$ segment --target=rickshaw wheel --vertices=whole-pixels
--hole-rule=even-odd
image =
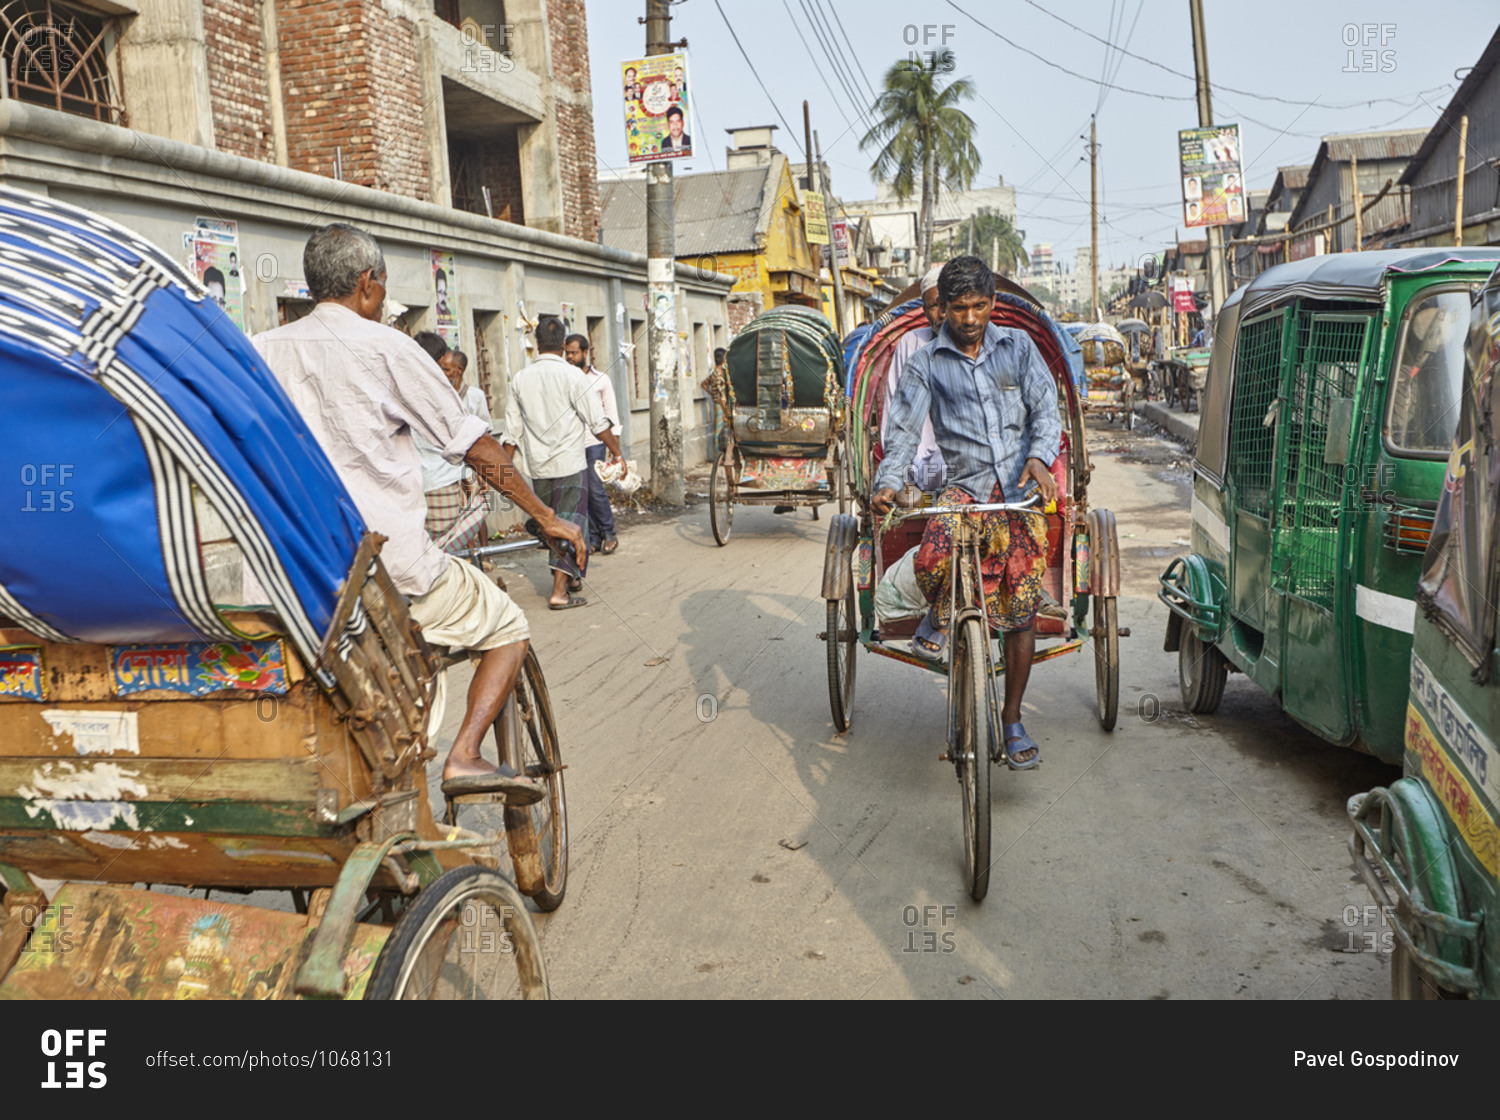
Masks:
[[[374,966],[365,997],[372,1000],[417,999],[548,999],[549,993],[540,943],[522,896],[505,876],[475,864],[449,871],[427,886],[401,915]]]
[[[962,793],[966,885],[973,901],[983,901],[988,891],[990,863],[990,721],[987,702],[989,696],[986,652],[987,641],[982,620],[970,617],[954,630],[949,675],[951,717],[949,753],[955,767]]]
[[[505,809],[503,815],[518,886],[545,913],[556,909],[564,898],[568,869],[568,828],[563,766],[546,684],[534,651],[529,649],[514,694],[519,727],[518,741],[509,760],[516,769],[545,783],[549,795],[527,807]]]
[[[1465,994],[1440,987],[1423,972],[1415,959],[1398,939],[1393,946],[1391,957],[1391,999],[1407,1001],[1465,999]]]
[[[732,530],[733,508],[733,492],[729,469],[729,451],[719,453],[713,465],[710,483],[710,514],[712,531],[718,546],[727,545]]]
[[[1218,708],[1222,699],[1228,672],[1228,663],[1217,647],[1203,642],[1191,625],[1183,625],[1179,648],[1179,681],[1184,708],[1195,714],[1210,714]]]
[[[856,607],[854,583],[851,572],[848,590],[842,599],[827,601],[827,621],[826,646],[830,703],[833,721],[837,732],[847,731],[850,725],[855,691],[856,655],[859,632],[859,623]]]
[[[1102,729],[1112,731],[1116,725],[1119,687],[1119,639],[1116,598],[1095,596],[1094,601],[1094,625],[1090,636],[1094,647],[1096,671],[1097,710]]]

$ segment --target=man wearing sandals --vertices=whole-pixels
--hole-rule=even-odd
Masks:
[[[1059,453],[1062,430],[1055,380],[1027,333],[990,323],[995,296],[995,276],[979,257],[963,256],[946,263],[937,282],[943,318],[935,339],[908,360],[887,415],[887,438],[871,504],[879,517],[889,512],[920,444],[925,420],[929,420],[948,472],[939,505],[1018,502],[1037,492],[1042,504],[1056,501],[1057,488],[1049,467]],[[1004,635],[1005,689],[1002,717],[1006,756],[1012,767],[1027,769],[1039,763],[1039,748],[1021,723],[1022,702],[1035,649],[1034,619],[1040,603],[1047,560],[1047,526],[1042,513],[997,511],[978,514],[977,525],[986,608]],[[949,624],[953,537],[959,514],[930,518],[914,563],[917,581],[930,607],[912,643],[913,652],[934,661],[943,654]]]
[[[545,785],[503,764],[498,768],[483,758],[478,747],[514,688],[529,646],[529,626],[521,609],[479,569],[439,550],[425,529],[426,510],[421,464],[414,436],[421,435],[451,463],[467,462],[556,539],[572,542],[586,559],[587,549],[580,528],[562,520],[529,489],[482,419],[470,413],[436,364],[413,339],[379,321],[385,300],[386,265],[378,242],[364,230],[337,222],[314,232],[303,253],[304,274],[316,307],[301,320],[255,336],[252,341],[306,422],[344,484],[369,529],[387,537],[380,556],[395,589],[410,598],[410,615],[432,644],[481,652],[468,693],[466,713],[442,772],[445,794],[500,792],[511,805],[531,804],[546,795]]]
[[[587,376],[564,359],[566,331],[562,319],[550,316],[541,320],[534,331],[539,356],[516,375],[511,384],[504,428],[507,451],[521,445],[537,497],[584,533],[588,527],[588,506],[586,434],[596,434],[616,461],[622,457],[619,443]],[[587,566],[585,554],[574,554],[567,544],[550,549],[554,584],[548,607],[556,611],[584,606],[588,600],[572,593],[581,589]]]

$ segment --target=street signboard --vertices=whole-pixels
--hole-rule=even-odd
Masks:
[[[1236,224],[1246,219],[1239,125],[1235,124],[1179,131],[1179,151],[1185,226],[1192,228]]]
[[[829,245],[829,231],[824,198],[822,193],[804,189],[801,193],[806,239],[809,244]]]
[[[1191,313],[1197,310],[1194,300],[1193,283],[1188,277],[1171,277],[1172,306],[1173,312],[1186,313]]]
[[[692,151],[686,53],[674,53],[621,62],[623,110],[630,164],[691,157]]]

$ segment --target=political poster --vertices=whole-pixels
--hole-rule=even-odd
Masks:
[[[819,192],[803,189],[801,196],[806,239],[809,244],[829,245],[830,236],[826,212],[824,196]]]
[[[624,119],[629,160],[633,164],[665,159],[685,158],[692,156],[691,113],[688,93],[687,58],[684,52],[621,62]]]
[[[460,348],[460,333],[458,319],[458,296],[453,254],[449,251],[431,249],[430,259],[434,297],[433,301],[435,330],[450,348]]]
[[[237,242],[196,237],[193,244],[193,271],[214,301],[230,318],[241,331],[245,329],[243,300],[244,286]]]
[[[1235,124],[1179,131],[1179,151],[1185,226],[1194,228],[1238,223],[1245,220],[1246,212],[1239,125]]]

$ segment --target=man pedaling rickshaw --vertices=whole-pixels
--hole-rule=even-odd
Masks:
[[[876,476],[871,506],[879,517],[890,511],[921,443],[925,421],[929,421],[946,469],[947,486],[939,499],[941,505],[1022,501],[1035,489],[1043,503],[1056,502],[1058,489],[1049,467],[1059,454],[1062,432],[1055,381],[1033,341],[1024,331],[991,324],[996,287],[994,275],[979,257],[962,256],[946,263],[936,284],[943,317],[935,338],[908,359],[886,414],[884,456]],[[1046,518],[1038,511],[987,511],[976,516],[986,611],[1004,635],[1005,685],[1002,713],[1004,748],[1011,766],[1027,770],[1040,762],[1039,747],[1022,725],[1021,706],[1035,650],[1034,620],[1042,598],[1048,546]],[[949,623],[953,538],[960,513],[930,517],[914,562],[917,583],[930,606],[911,643],[913,653],[933,661],[943,656]]]
[[[410,614],[429,643],[481,653],[468,693],[466,712],[442,772],[444,794],[498,793],[512,806],[536,802],[546,794],[546,786],[503,763],[497,768],[481,756],[479,745],[514,689],[528,650],[529,626],[522,610],[476,567],[439,550],[424,528],[427,512],[415,435],[420,435],[450,463],[465,462],[537,522],[545,537],[573,544],[580,563],[587,561],[587,546],[580,527],[560,518],[529,489],[483,419],[469,412],[435,361],[412,339],[379,321],[385,298],[386,264],[379,245],[368,232],[337,222],[313,233],[303,253],[304,274],[317,307],[297,322],[254,336],[252,341],[305,420],[369,526],[387,538],[380,557],[395,588],[410,599]]]

